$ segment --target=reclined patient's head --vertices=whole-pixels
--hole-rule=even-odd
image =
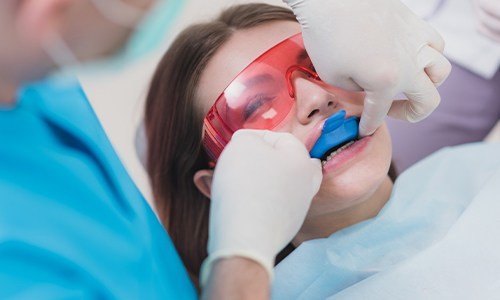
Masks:
[[[231,8],[223,13],[217,21],[188,28],[174,42],[157,69],[147,101],[146,114],[146,129],[149,142],[148,169],[152,182],[156,203],[161,217],[194,278],[198,273],[201,260],[206,254],[206,244],[210,189],[212,174],[208,157],[202,145],[203,119],[216,100],[236,76],[263,53],[284,40],[300,32],[300,27],[291,11],[283,8],[261,4],[251,4]],[[391,156],[391,141],[385,124],[373,136],[359,141],[339,153],[323,166],[324,178],[320,191],[313,201],[308,218],[343,210],[361,203],[372,195],[387,177]],[[342,109],[346,111],[348,116],[360,116],[363,108],[364,93],[347,92],[328,85],[297,71],[291,78],[295,95],[295,104],[282,122],[272,130],[292,133],[310,149],[318,138],[325,120]],[[269,82],[261,81],[263,94],[268,90]],[[200,248],[198,241],[192,241],[198,237],[202,239]]]

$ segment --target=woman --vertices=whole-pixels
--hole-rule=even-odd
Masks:
[[[197,277],[201,263],[206,256],[207,226],[211,174],[210,159],[202,148],[202,132],[204,116],[222,91],[238,73],[264,51],[283,40],[300,32],[300,27],[291,11],[283,8],[260,4],[233,7],[225,11],[217,21],[188,28],[178,37],[160,64],[153,80],[147,100],[146,117],[146,128],[149,144],[148,168],[159,213],[193,278]],[[325,177],[323,187],[318,195],[305,226],[294,242],[297,246],[304,240],[327,236],[340,228],[374,216],[387,200],[393,183],[387,175],[390,166],[391,148],[389,135],[384,125],[371,139],[370,151],[363,151],[347,170],[335,170]],[[291,132],[305,142],[317,124],[343,108],[350,115],[360,115],[362,111],[363,94],[349,93],[330,87],[326,90],[325,85],[297,78],[297,109],[294,115],[281,130]],[[333,224],[329,223],[330,218],[323,220],[325,210],[338,210],[352,207],[352,213],[333,218]],[[352,177],[363,183],[351,188]]]
[[[208,135],[205,117],[220,96],[238,74],[262,54],[284,41],[296,38],[301,31],[291,11],[283,8],[261,4],[251,4],[229,8],[216,21],[190,27],[181,34],[166,53],[155,74],[147,100],[145,125],[149,144],[147,165],[159,214],[195,283],[202,261],[206,256],[208,216],[210,201],[210,187],[217,154],[206,140]],[[322,157],[324,176],[320,191],[316,196],[302,228],[289,247],[282,252],[278,261],[291,252],[305,241],[326,238],[338,231],[377,216],[389,200],[393,189],[393,182],[388,174],[391,163],[391,139],[385,124],[371,136],[357,141],[329,155],[332,149]],[[306,52],[296,63],[305,67],[298,72],[289,74],[294,102],[286,116],[273,130],[289,132],[303,142],[310,151],[317,141],[325,122],[343,110],[350,116],[360,116],[363,108],[363,94],[347,92],[325,84],[315,74]],[[247,85],[257,86],[257,90],[268,91],[276,87],[264,76],[250,76],[253,81]],[[257,103],[262,106],[270,100],[259,94]],[[245,119],[253,117],[245,111]],[[284,59],[289,54],[283,53]]]

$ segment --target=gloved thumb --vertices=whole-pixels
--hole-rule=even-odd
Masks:
[[[303,15],[309,11],[306,9],[304,9],[307,4],[307,0],[283,0],[283,2],[287,4],[293,11],[297,19],[297,20],[301,25],[303,29],[307,29],[308,27],[308,23],[307,21],[309,18]],[[310,2],[309,5],[311,5]]]
[[[364,107],[360,122],[359,129],[361,137],[367,136],[372,134],[381,126],[391,107],[392,103],[391,96],[387,96],[386,93],[374,93],[367,91],[364,103]]]
[[[267,130],[243,129],[236,131],[233,135],[232,140],[244,138],[250,138],[259,140],[265,142],[269,146],[274,148],[281,143],[287,143],[286,139],[291,139],[286,135],[291,135],[288,133],[278,132],[274,132]]]
[[[323,179],[322,166],[321,161],[318,159],[311,158],[310,161],[312,165],[312,183],[313,195],[315,195],[319,190]]]
[[[284,0],[282,1],[286,4],[295,11],[295,10],[304,6],[306,1],[307,0]]]

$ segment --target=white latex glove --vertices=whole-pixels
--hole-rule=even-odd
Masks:
[[[372,134],[382,123],[386,115],[412,122],[417,122],[427,117],[439,104],[440,96],[436,88],[446,79],[451,70],[451,64],[442,54],[444,47],[444,40],[432,27],[417,16],[398,0],[284,0],[293,10],[302,26],[305,44],[309,54],[322,80],[336,86],[350,90],[366,90],[365,104],[360,124],[360,134],[364,136]],[[409,100],[394,101],[393,98],[400,93],[405,93]]]
[[[479,32],[495,41],[500,42],[500,0],[474,0]]]
[[[322,170],[320,160],[311,159],[304,145],[291,134],[266,131],[242,130],[234,134],[231,141],[226,147],[219,159],[216,167],[212,185],[208,250],[209,256],[203,265],[201,275],[202,285],[206,282],[214,261],[221,258],[234,257],[244,257],[260,263],[269,273],[272,279],[275,256],[295,237],[302,225],[312,200],[319,189],[322,179]]]

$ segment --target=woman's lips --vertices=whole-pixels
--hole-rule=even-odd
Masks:
[[[322,133],[324,125],[326,121],[326,119],[319,122],[319,123],[315,125],[311,131],[311,133],[307,138],[305,142],[305,145],[309,153],[312,150],[317,141],[320,137]]]
[[[317,123],[312,129],[310,134],[306,139],[304,143],[306,147],[306,149],[310,152],[313,148],[320,137],[323,133],[323,129],[328,119],[328,118],[325,119]],[[346,113],[345,117],[343,118],[346,120],[352,117],[357,117],[359,118],[361,116]]]
[[[345,167],[348,163],[354,160],[370,143],[373,137],[374,136],[368,136],[356,141],[351,145],[345,149],[341,151],[328,161],[326,163],[323,167],[323,173],[328,173],[341,167]]]

